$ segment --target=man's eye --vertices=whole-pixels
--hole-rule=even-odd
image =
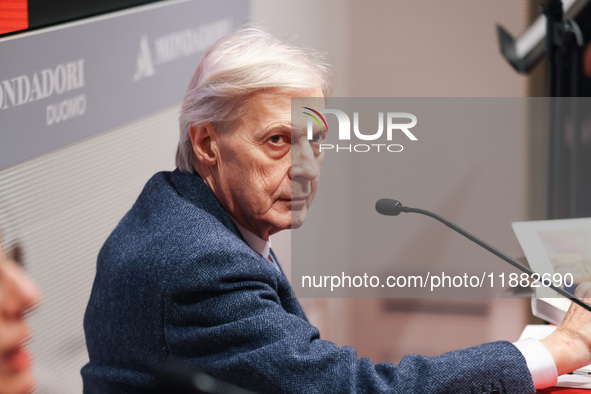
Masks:
[[[326,132],[324,131],[322,132],[321,132],[314,134],[312,140],[311,138],[311,143],[315,143],[318,144],[323,143],[326,137]]]
[[[275,135],[271,137],[270,136],[269,140],[271,143],[276,144],[281,144],[286,142],[286,137],[282,135]]]
[[[22,268],[24,268],[23,255],[23,250],[22,246],[18,243],[12,247],[12,249],[9,254],[9,258],[14,261]]]

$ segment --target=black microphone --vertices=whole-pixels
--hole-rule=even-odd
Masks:
[[[375,207],[377,212],[383,215],[393,216],[397,216],[402,212],[401,208],[403,208],[402,204],[397,200],[387,199],[384,198],[377,201]]]
[[[531,276],[536,275],[541,279],[541,275],[524,266],[504,253],[487,243],[473,235],[459,226],[436,214],[426,210],[404,206],[397,200],[383,198],[377,201],[375,205],[376,211],[383,215],[396,216],[403,212],[407,213],[412,212],[417,213],[431,217],[437,220],[500,258],[504,260],[516,268],[526,273]],[[591,312],[591,306],[563,289],[553,285],[549,279],[542,282],[544,286],[548,287],[552,289],[562,296],[572,301]]]

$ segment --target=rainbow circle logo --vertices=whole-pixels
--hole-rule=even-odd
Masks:
[[[317,111],[309,107],[302,107],[305,109],[310,111],[314,113],[314,114],[307,112],[303,112],[303,114],[305,114],[313,118],[318,124],[322,132],[323,131],[328,131],[328,128],[327,123],[324,117]],[[322,120],[322,124],[321,122],[320,120]]]

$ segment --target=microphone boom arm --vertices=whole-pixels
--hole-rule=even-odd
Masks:
[[[376,208],[379,213],[389,215],[397,215],[396,211],[408,213],[417,213],[431,217],[467,238],[523,272],[531,276],[535,275],[539,275],[534,271],[526,267],[491,245],[473,235],[461,227],[438,215],[432,212],[422,209],[403,206],[397,200],[381,199],[376,204]],[[555,291],[562,296],[568,299],[587,310],[591,312],[591,306],[563,289],[554,285],[549,279],[541,283]],[[377,204],[381,204],[382,208],[386,204],[394,204],[394,208],[392,213],[387,213],[380,209]]]

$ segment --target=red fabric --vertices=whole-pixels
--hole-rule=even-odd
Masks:
[[[583,61],[584,65],[584,72],[587,77],[591,77],[591,44],[588,44],[584,52],[584,57]]]
[[[29,25],[28,16],[28,0],[0,0],[0,34],[2,34],[27,29]]]

